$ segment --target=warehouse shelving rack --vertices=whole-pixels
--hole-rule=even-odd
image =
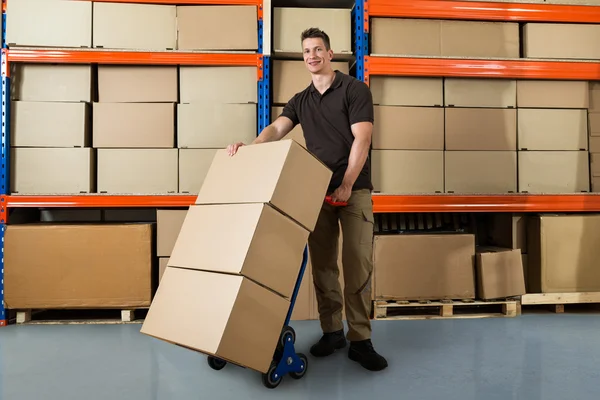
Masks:
[[[117,195],[31,196],[10,196],[10,62],[40,63],[89,64],[181,65],[250,66],[257,66],[258,118],[257,128],[259,132],[270,123],[270,68],[271,4],[270,0],[92,0],[98,2],[186,5],[256,5],[258,13],[258,53],[232,53],[222,52],[216,53],[175,51],[155,52],[117,51],[86,49],[22,48],[10,49],[6,43],[6,20],[10,17],[7,8],[7,0],[2,0],[2,42],[1,67],[2,89],[2,130],[0,170],[0,228],[2,257],[0,257],[0,326],[4,326],[8,323],[4,304],[4,235],[10,209],[19,207],[36,208],[85,208],[168,208],[187,207],[194,203],[195,196],[183,195]]]
[[[414,57],[393,57],[382,55],[371,55],[369,51],[369,25],[371,17],[421,18],[519,22],[545,22],[600,23],[600,6],[557,5],[530,3],[506,3],[442,0],[416,0],[406,1],[384,0],[356,0],[353,12],[353,23],[357,78],[369,84],[370,76],[468,77],[473,78],[547,79],[576,80],[600,80],[600,62],[565,61],[530,59],[481,59]],[[505,194],[493,195],[458,195],[452,194],[404,195],[374,194],[373,199],[375,212],[381,213],[414,212],[585,212],[600,211],[600,194],[593,193],[577,194],[558,195]]]

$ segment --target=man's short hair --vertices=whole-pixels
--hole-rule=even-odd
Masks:
[[[301,41],[302,43],[305,39],[314,38],[318,38],[322,39],[325,45],[326,50],[328,51],[331,49],[330,40],[329,36],[323,31],[318,28],[309,28],[302,32],[301,37]]]

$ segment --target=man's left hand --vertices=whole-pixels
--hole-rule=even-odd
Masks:
[[[342,185],[337,188],[332,194],[331,196],[333,201],[336,202],[348,202],[351,196],[352,191],[352,187],[351,186],[342,184]]]

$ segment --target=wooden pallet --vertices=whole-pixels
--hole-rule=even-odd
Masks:
[[[547,308],[556,313],[565,313],[565,306],[569,307],[577,305],[582,306],[582,305],[591,306],[600,312],[600,292],[579,292],[577,293],[556,293],[530,294],[522,295],[520,303],[522,308],[537,308],[542,307]]]
[[[144,317],[147,312],[148,308],[139,308],[137,309],[87,309],[75,310],[71,309],[67,310],[60,309],[44,310],[16,310],[16,324],[44,324],[48,325],[93,324],[119,324],[142,323]]]
[[[430,301],[408,301],[376,300],[374,303],[374,319],[379,320],[413,320],[436,319],[456,319],[479,318],[506,317],[514,317],[518,315],[518,301],[513,299],[493,301],[472,301],[468,300],[456,301],[452,300]]]

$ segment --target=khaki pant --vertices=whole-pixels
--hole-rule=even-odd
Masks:
[[[345,312],[349,330],[346,339],[353,341],[369,339],[371,335],[370,313],[371,305],[371,280],[373,268],[373,235],[374,223],[372,198],[370,190],[359,190],[352,193],[347,206],[335,207],[325,203],[321,209],[315,229],[309,237],[309,247],[313,272],[313,278],[318,304],[321,326],[324,333],[343,330],[342,307],[345,303]],[[342,257],[344,284],[344,292],[343,297],[339,283],[338,252],[340,222],[342,230]]]

